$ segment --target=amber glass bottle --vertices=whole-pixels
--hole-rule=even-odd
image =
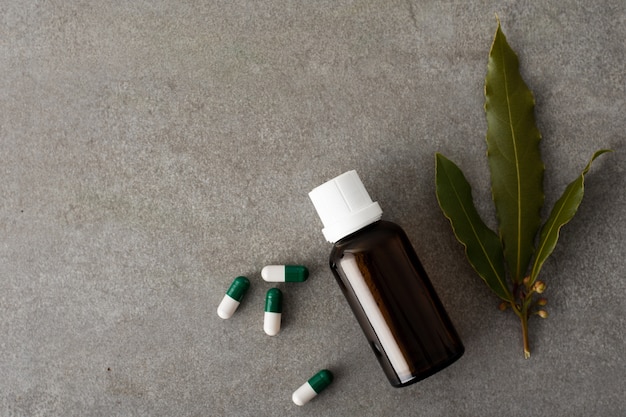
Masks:
[[[441,370],[462,356],[464,347],[416,254],[405,232],[396,224],[381,220],[382,212],[378,203],[372,201],[355,171],[349,171],[318,187],[309,194],[324,225],[323,233],[327,239],[334,244],[330,257],[330,267],[391,384],[397,387],[405,386],[423,379]]]

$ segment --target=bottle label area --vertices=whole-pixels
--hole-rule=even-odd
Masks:
[[[349,253],[345,253],[343,258],[339,262],[342,271],[360,303],[363,310],[380,344],[380,353],[386,355],[390,363],[397,375],[401,384],[415,378],[406,359],[385,319],[383,314],[370,291],[358,266],[355,256]],[[375,349],[379,350],[378,346],[374,345]]]

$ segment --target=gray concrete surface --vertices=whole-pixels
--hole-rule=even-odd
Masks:
[[[626,14],[624,1],[314,1],[3,1],[0,12],[0,416],[444,416],[626,416],[625,316],[625,64]],[[547,206],[551,205],[596,149],[610,147],[617,151],[597,161],[588,177],[586,195],[577,217],[564,228],[559,245],[544,269],[550,318],[531,322],[532,359],[523,360],[519,327],[514,315],[497,312],[497,302],[470,269],[434,196],[434,153],[439,151],[458,162],[472,181],[481,213],[492,218],[484,140],[483,87],[489,48],[496,25],[495,12],[520,59],[524,77],[535,94],[546,170]],[[416,385],[395,390],[387,382],[325,263],[331,247],[322,239],[321,226],[306,193],[315,186],[348,169],[357,169],[387,218],[405,227],[467,347],[465,356],[450,368]],[[260,279],[260,269],[267,263],[307,264],[312,275],[304,285],[281,285],[286,297],[283,331],[273,339],[262,333],[263,297],[269,285]],[[290,403],[291,392],[322,366],[335,371],[334,385],[304,408]],[[249,276],[253,285],[238,313],[226,322],[214,312],[231,280],[240,273]]]

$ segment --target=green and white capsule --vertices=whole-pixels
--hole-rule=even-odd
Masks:
[[[309,272],[306,267],[299,265],[268,265],[263,268],[261,272],[262,277],[265,281],[272,282],[303,282],[309,277]]]
[[[242,299],[250,285],[250,281],[245,276],[240,276],[235,278],[217,309],[218,316],[223,319],[229,319],[237,309]]]
[[[294,392],[292,396],[292,400],[296,405],[301,406],[307,403],[333,382],[333,375],[328,369],[322,369]]]
[[[278,334],[281,326],[282,312],[282,292],[277,288],[272,288],[266,292],[264,320],[264,330],[267,335],[274,336]]]

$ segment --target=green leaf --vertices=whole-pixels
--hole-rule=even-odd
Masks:
[[[460,243],[464,245],[467,258],[474,269],[496,295],[506,301],[511,301],[512,297],[506,282],[502,245],[497,235],[483,222],[474,206],[470,186],[462,172],[454,163],[437,152],[436,157],[436,192],[439,205],[451,224],[456,237]]]
[[[485,87],[485,108],[488,126],[486,139],[488,147],[488,159],[491,175],[492,192],[499,224],[499,233],[504,249],[504,254],[510,274],[515,283],[520,283],[526,274],[534,249],[534,240],[540,225],[540,214],[544,199],[543,182],[544,166],[540,156],[539,144],[541,136],[535,124],[533,95],[526,85],[519,72],[518,58],[507,42],[499,23],[490,52]]]
[[[579,176],[567,186],[563,194],[555,204],[547,220],[542,229],[538,246],[531,274],[531,283],[535,281],[545,261],[553,251],[556,245],[561,227],[570,221],[575,214],[582,200],[584,192],[584,178],[596,158],[606,152],[613,152],[610,150],[600,150],[595,152],[588,164]]]

